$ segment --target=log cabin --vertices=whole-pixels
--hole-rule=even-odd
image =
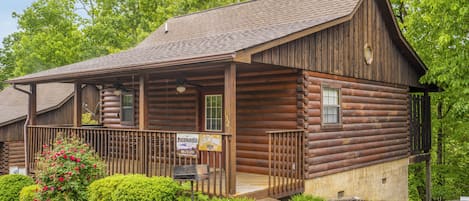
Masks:
[[[430,140],[430,123],[429,92],[435,87],[419,83],[419,79],[428,69],[399,31],[389,0],[254,0],[172,18],[132,49],[8,80],[11,85],[30,85],[28,134],[26,139],[28,171],[34,172],[34,155],[58,133],[74,133],[91,145],[106,162],[108,173],[139,173],[151,176],[172,176],[174,165],[209,164],[209,180],[197,181],[196,190],[215,196],[240,196],[280,198],[303,192],[333,199],[356,196],[366,200],[407,200],[408,167],[409,163],[429,158]],[[36,85],[49,82],[74,83],[74,115],[73,126],[67,127],[40,125],[36,121]],[[83,128],[81,120],[81,84],[100,86],[101,128]],[[178,141],[190,135],[196,142],[213,139],[212,150],[199,144],[196,152],[181,152]]]
[[[12,173],[25,168],[24,125],[27,120],[28,106],[28,94],[21,92],[27,90],[27,86],[19,86],[18,90],[10,86],[0,92],[0,147],[0,175]],[[44,84],[39,84],[37,88],[37,123],[43,125],[69,126],[72,125],[73,115],[73,84],[55,83],[48,83]],[[91,114],[96,114],[93,119],[99,120],[99,98],[99,90],[92,85],[88,86],[83,86],[83,110]]]

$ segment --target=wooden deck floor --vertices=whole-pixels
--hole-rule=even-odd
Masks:
[[[237,192],[235,196],[246,196],[259,198],[260,197],[267,197],[268,183],[268,175],[255,174],[249,173],[237,172],[237,184],[236,186]]]

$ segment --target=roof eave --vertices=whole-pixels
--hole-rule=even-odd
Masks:
[[[115,74],[117,73],[121,73],[144,70],[161,68],[165,67],[185,65],[197,63],[220,62],[228,62],[233,61],[234,57],[234,53],[232,52],[227,53],[197,57],[158,62],[119,67],[100,70],[90,70],[81,72],[73,73],[67,73],[41,76],[29,78],[20,78],[22,77],[11,79],[6,81],[6,83],[13,84],[25,84],[36,83],[57,82],[61,82],[68,81],[85,77],[97,76],[106,74],[111,73]]]

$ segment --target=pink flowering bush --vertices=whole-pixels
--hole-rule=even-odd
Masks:
[[[87,195],[86,191],[89,184],[96,180],[105,176],[105,167],[103,162],[95,153],[88,144],[84,143],[76,137],[66,138],[59,134],[54,144],[50,147],[46,145],[43,145],[44,150],[38,158],[38,164],[36,170],[36,182],[39,186],[38,194],[41,200],[72,200],[81,201],[87,200]]]

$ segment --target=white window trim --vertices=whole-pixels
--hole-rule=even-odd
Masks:
[[[205,131],[220,132],[223,130],[223,98],[222,94],[212,94],[208,95],[204,95],[204,129]],[[220,97],[221,101],[220,106],[221,113],[220,118],[208,118],[207,105],[208,101],[207,100],[208,97]],[[214,119],[218,121],[220,121],[220,129],[218,130],[212,129],[208,129],[207,127],[207,123],[208,119]]]

